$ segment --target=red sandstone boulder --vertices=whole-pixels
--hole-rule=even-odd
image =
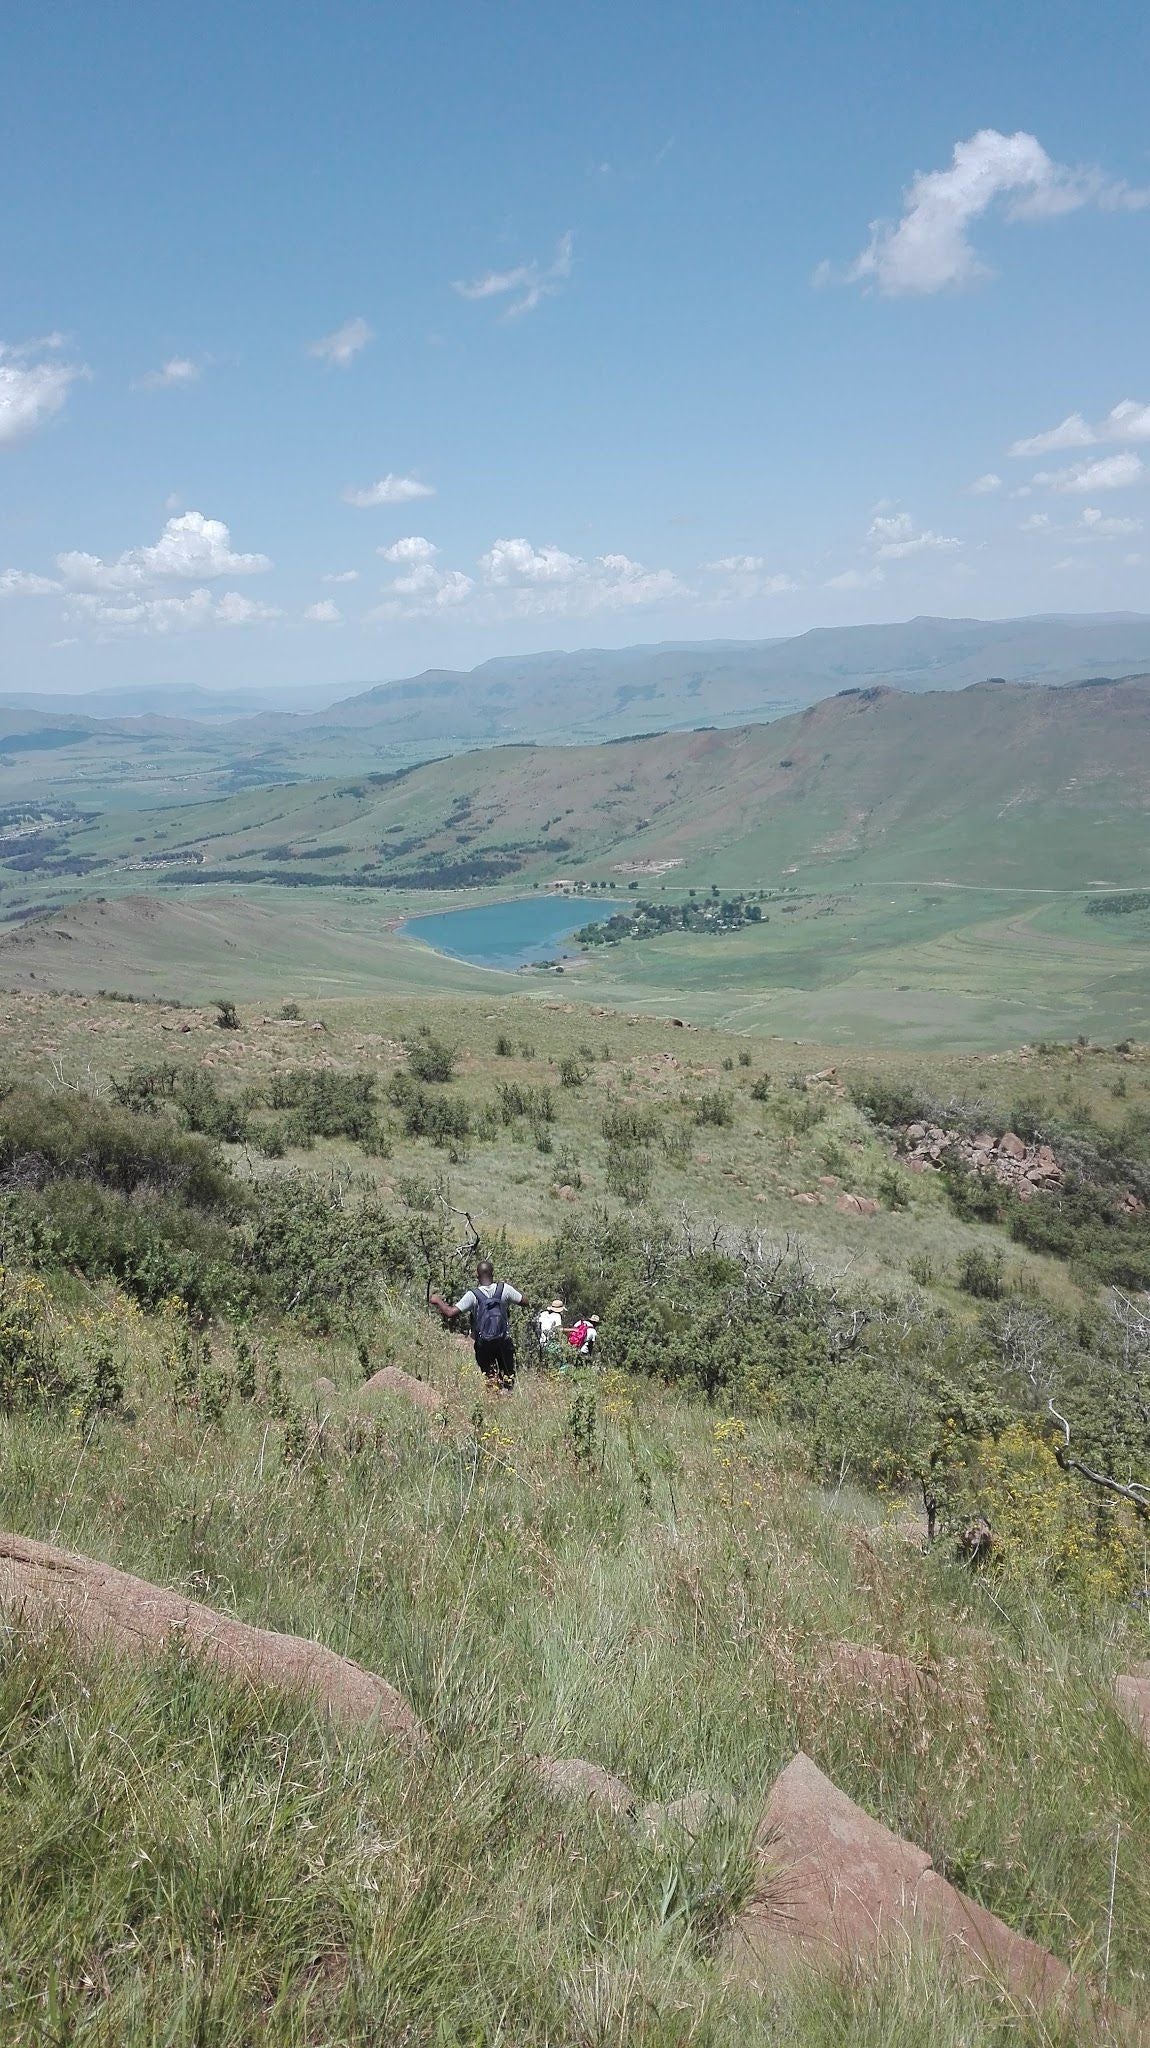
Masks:
[[[1069,1971],[1053,1954],[1013,1930],[937,1875],[925,1851],[895,1835],[853,1803],[801,1751],[776,1779],[758,1832],[759,1880],[754,1897],[735,1922],[729,1947],[729,1964],[736,1978],[766,1992],[774,1988],[781,1964],[815,1954],[850,1965],[865,1957],[876,1957],[916,1936],[939,1946],[965,1975],[994,1981],[1019,1999],[1045,2004],[1065,1998],[1073,1986]]]
[[[104,1643],[139,1662],[177,1644],[225,1672],[256,1683],[304,1693],[344,1724],[375,1723],[381,1732],[410,1746],[422,1740],[421,1724],[402,1697],[386,1680],[312,1640],[255,1627],[108,1565],[19,1536],[0,1534],[0,1610],[35,1621],[62,1620],[85,1649]]]
[[[1120,1712],[1136,1734],[1150,1747],[1150,1671],[1140,1674],[1120,1675],[1115,1681],[1115,1697]]]
[[[394,1366],[389,1366],[378,1371],[365,1381],[361,1390],[363,1394],[373,1395],[384,1394],[400,1398],[430,1413],[442,1414],[446,1405],[444,1397],[437,1389]]]

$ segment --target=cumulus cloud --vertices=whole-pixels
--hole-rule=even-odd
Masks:
[[[1142,531],[1142,521],[1137,518],[1105,515],[1099,507],[1085,507],[1081,515],[1081,523],[1087,533],[1108,538],[1129,536]]]
[[[202,373],[201,366],[190,358],[172,357],[158,369],[145,374],[139,381],[139,388],[150,390],[186,387],[198,381]]]
[[[342,620],[342,613],[333,600],[327,599],[312,604],[304,610],[303,617],[306,622],[325,624],[339,624]]]
[[[1016,441],[1011,445],[1008,452],[1013,457],[1024,457],[1093,445],[1096,438],[1094,431],[1079,412],[1070,415],[1054,428]]]
[[[58,581],[37,574],[15,569],[8,569],[0,573],[0,595],[15,595],[38,596],[58,593],[63,587]]]
[[[349,320],[336,330],[310,344],[308,354],[327,363],[329,367],[346,369],[373,337],[372,330],[363,318],[358,316]]]
[[[573,236],[570,230],[560,237],[550,264],[543,264],[534,259],[504,271],[490,271],[471,281],[455,281],[453,288],[464,299],[477,301],[509,295],[511,302],[506,309],[506,317],[516,317],[534,310],[547,297],[554,296],[570,277],[573,269]]]
[[[904,511],[891,514],[879,514],[873,518],[867,535],[877,560],[895,560],[930,551],[952,551],[961,547],[961,541],[955,537],[938,534],[930,530],[917,530],[912,516]]]
[[[916,174],[904,196],[904,211],[898,222],[873,222],[869,243],[847,272],[847,280],[869,283],[886,295],[927,294],[968,284],[988,273],[968,237],[972,225],[1002,201],[1007,221],[1047,220],[1091,205],[1108,210],[1134,210],[1150,204],[1150,190],[1135,190],[1091,167],[1075,168],[1055,163],[1033,135],[1021,130],[1009,136],[989,127],[956,144],[950,165],[942,170]]]
[[[345,571],[328,573],[322,579],[326,584],[336,585],[349,584],[358,580],[359,572],[353,568]]]
[[[217,595],[203,586],[183,595],[124,598],[112,598],[86,593],[76,593],[70,602],[74,614],[86,618],[102,636],[140,632],[164,635],[210,627],[236,627],[273,621],[280,616],[278,610],[233,591]]]
[[[381,547],[377,551],[384,560],[395,565],[415,565],[431,563],[439,552],[438,547],[423,536],[413,536],[402,537],[388,547]]]
[[[1025,534],[1030,534],[1049,531],[1052,523],[1049,515],[1044,513],[1033,513],[1020,523],[1019,531]]]
[[[1139,482],[1144,473],[1144,466],[1138,454],[1129,451],[1083,462],[1055,471],[1044,471],[1034,474],[1034,484],[1058,493],[1085,494],[1129,487]]]
[[[1127,398],[1114,406],[1105,419],[1092,426],[1079,411],[1070,415],[1054,428],[1013,442],[1009,450],[1011,456],[1024,457],[1074,448],[1081,448],[1110,443],[1135,443],[1150,441],[1150,406]]]
[[[405,476],[389,473],[385,477],[370,485],[362,487],[348,486],[343,493],[344,502],[361,509],[370,509],[385,505],[401,504],[435,495],[435,488],[409,475]]]
[[[850,568],[826,580],[825,588],[842,591],[854,591],[877,586],[885,581],[885,573],[880,567],[872,566],[866,569]]]
[[[687,593],[670,570],[652,570],[620,553],[584,558],[549,544],[537,545],[522,537],[498,538],[478,560],[476,576],[436,567],[431,559],[412,555],[395,558],[405,569],[386,589],[382,604],[370,615],[376,619],[429,617],[466,604],[475,615],[494,622],[511,618],[584,617],[599,612],[629,609]]]
[[[13,442],[33,433],[62,410],[73,384],[88,373],[83,367],[60,360],[57,352],[63,345],[63,336],[52,334],[40,340],[17,346],[0,343],[0,444]]]
[[[997,473],[988,472],[975,479],[968,487],[968,494],[977,496],[994,494],[1002,490],[1002,478]]]
[[[780,572],[767,573],[764,558],[747,553],[718,559],[705,565],[706,572],[723,580],[715,594],[714,602],[743,601],[793,592],[798,586],[788,574]]]
[[[128,551],[109,561],[79,550],[59,554],[55,562],[67,589],[92,593],[143,590],[171,582],[216,580],[225,576],[261,573],[271,568],[271,560],[263,554],[238,553],[232,549],[230,531],[223,521],[207,518],[196,510],[168,519],[157,543]]]

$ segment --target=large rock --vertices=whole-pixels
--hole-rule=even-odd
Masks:
[[[729,1948],[729,1965],[738,1979],[766,1992],[774,1988],[781,1965],[814,1954],[852,1966],[861,1958],[876,1958],[916,1936],[943,1948],[950,1962],[972,1978],[989,1978],[1019,1998],[1045,2004],[1065,1997],[1073,1986],[1069,1971],[1048,1951],[1014,1931],[939,1876],[925,1851],[897,1836],[852,1802],[800,1751],[775,1781],[757,1836],[759,1878],[754,1897],[735,1922]]]
[[[418,1379],[398,1367],[388,1366],[378,1371],[363,1383],[362,1393],[371,1395],[384,1394],[400,1398],[430,1413],[441,1415],[446,1407],[445,1397],[427,1382]]]
[[[823,1660],[823,1673],[843,1690],[877,1699],[885,1703],[902,1703],[915,1698],[931,1681],[932,1674],[909,1658],[873,1647],[840,1642],[832,1647]]]
[[[1134,1731],[1150,1747],[1150,1670],[1139,1674],[1128,1674],[1117,1677],[1115,1681],[1115,1697],[1119,1710]]]
[[[997,1150],[1000,1155],[1018,1161],[1024,1161],[1027,1157],[1027,1147],[1024,1141],[1015,1133],[1008,1131],[998,1141]]]
[[[834,1206],[838,1212],[849,1215],[872,1216],[878,1213],[880,1205],[876,1199],[851,1193],[842,1193],[836,1200]]]
[[[412,1746],[423,1737],[419,1722],[403,1698],[386,1680],[312,1640],[256,1627],[101,1562],[16,1535],[0,1534],[0,1611],[35,1622],[62,1621],[86,1650],[104,1644],[138,1661],[179,1645],[231,1676],[307,1695],[338,1721],[348,1724],[373,1723],[381,1733]]]

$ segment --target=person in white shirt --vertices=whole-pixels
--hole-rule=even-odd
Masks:
[[[429,1294],[429,1302],[447,1322],[454,1322],[461,1314],[470,1313],[472,1317],[472,1334],[476,1363],[488,1383],[509,1392],[514,1384],[516,1365],[515,1347],[509,1324],[508,1306],[522,1303],[524,1298],[518,1290],[503,1281],[495,1282],[492,1262],[484,1260],[477,1265],[475,1284],[453,1305],[435,1293]]]
[[[553,1348],[561,1333],[564,1304],[560,1298],[554,1298],[548,1307],[540,1311],[536,1321],[539,1349],[541,1357]]]

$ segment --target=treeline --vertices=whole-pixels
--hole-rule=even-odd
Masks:
[[[1093,916],[1116,916],[1129,915],[1150,910],[1150,891],[1133,891],[1112,894],[1092,896],[1086,901],[1086,914]]]

